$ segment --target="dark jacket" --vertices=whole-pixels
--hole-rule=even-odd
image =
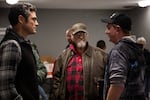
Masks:
[[[128,38],[124,38],[117,44],[115,46],[111,51],[109,54],[109,59],[108,64],[106,68],[105,80],[104,87],[105,87],[104,90],[105,91],[104,93],[105,97],[109,88],[110,84],[119,84],[116,82],[120,82],[120,84],[124,84],[125,86],[124,90],[121,96],[121,98],[120,100],[124,99],[122,100],[129,100],[128,97],[134,97],[132,96],[143,95],[144,97],[144,77],[145,65],[145,61],[142,48],[141,47],[139,44],[137,44],[129,39]],[[115,77],[117,80],[114,81]]]
[[[34,57],[30,43],[26,41],[18,35],[11,29],[7,29],[6,34],[3,40],[2,39],[2,43],[6,41],[13,40],[17,41],[21,48],[21,56],[22,54],[21,60],[19,65],[17,65],[17,70],[15,78],[15,87],[19,95],[20,94],[23,98],[23,100],[39,100],[38,88],[37,79],[37,74],[36,74],[37,72],[35,59]]]
[[[144,49],[144,54],[146,62],[146,66],[147,64],[146,69],[146,77],[149,78],[150,78],[150,51],[148,49]]]

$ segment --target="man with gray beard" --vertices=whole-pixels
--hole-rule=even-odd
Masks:
[[[53,83],[53,87],[54,99],[57,100],[102,100],[99,98],[99,92],[98,81],[101,79],[103,79],[104,73],[104,67],[106,63],[106,58],[107,54],[105,52],[98,48],[90,46],[88,42],[88,35],[87,26],[83,23],[77,23],[72,26],[72,31],[71,38],[72,42],[69,47],[70,48],[65,49],[58,57],[54,65],[53,76],[54,80]]]

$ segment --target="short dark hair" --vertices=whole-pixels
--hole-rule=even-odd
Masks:
[[[102,49],[106,48],[106,44],[104,40],[99,40],[96,45],[96,47],[98,47]]]
[[[36,11],[36,7],[30,3],[20,3],[13,5],[10,9],[8,16],[9,21],[12,26],[16,25],[18,22],[18,16],[21,15],[27,20],[29,16],[29,13],[33,11],[37,12]]]

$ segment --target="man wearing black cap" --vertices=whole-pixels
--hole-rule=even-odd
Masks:
[[[118,14],[114,13],[109,19],[102,19],[102,22],[107,23],[107,27],[105,31],[105,32],[108,36],[111,42],[112,42],[116,45],[114,47],[109,54],[108,62],[107,64],[104,83],[104,100],[145,100],[144,93],[144,74],[145,62],[141,46],[139,46],[131,35],[131,24],[132,26],[131,20],[129,17],[123,14]]]

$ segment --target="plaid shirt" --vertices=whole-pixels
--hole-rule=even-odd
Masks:
[[[21,58],[21,50],[18,43],[14,40],[10,40],[8,41],[7,41],[0,45],[0,100],[22,100],[22,97],[17,93],[14,83],[16,73],[17,65],[20,62]],[[13,97],[15,96],[16,98]]]
[[[73,47],[69,47],[74,51],[75,51],[76,54],[73,56],[68,65],[67,70],[67,82],[66,80],[67,84],[67,96],[68,100],[83,100],[83,69],[82,60],[82,56],[77,53],[74,49]]]

